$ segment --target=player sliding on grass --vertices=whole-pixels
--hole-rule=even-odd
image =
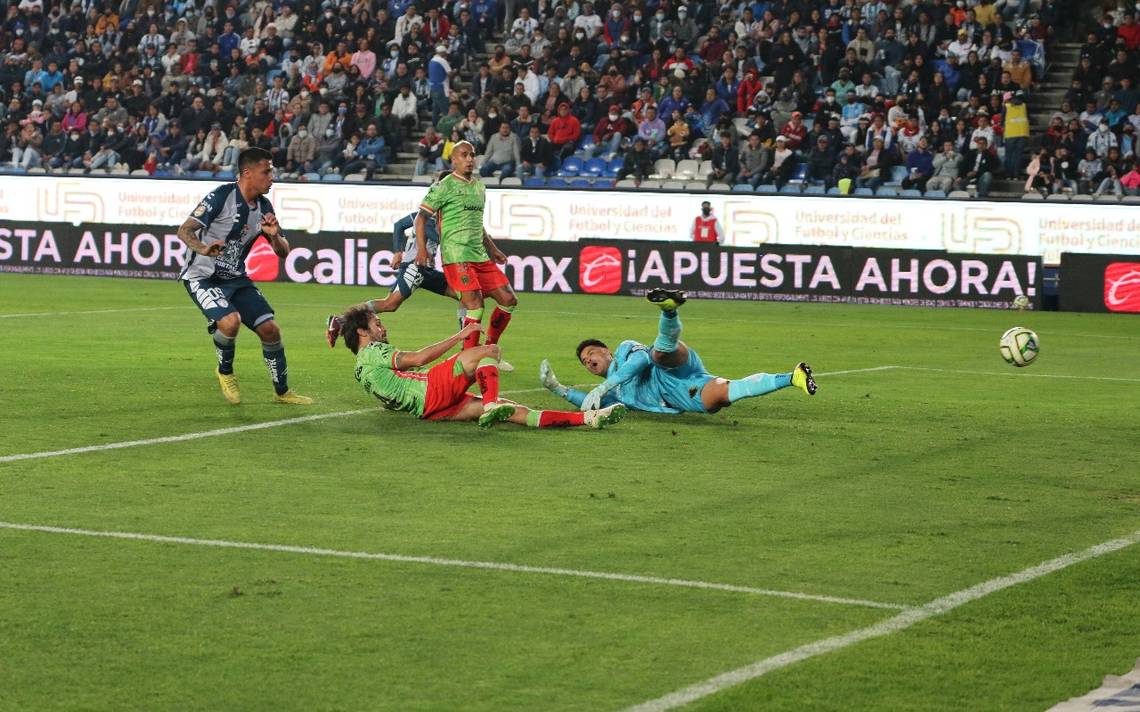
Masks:
[[[483,429],[503,420],[536,428],[586,426],[600,429],[621,420],[627,409],[621,404],[579,412],[533,410],[499,397],[499,363],[500,348],[492,344],[465,349],[428,369],[428,365],[441,357],[457,344],[482,330],[482,325],[475,323],[467,324],[461,331],[442,341],[415,351],[399,351],[388,343],[386,330],[375,314],[362,305],[348,310],[341,317],[345,344],[356,356],[355,378],[388,409],[409,412],[422,419],[441,421],[476,421]],[[468,388],[477,381],[482,397],[467,393]]]
[[[453,171],[431,187],[420,205],[420,214],[415,221],[416,249],[415,264],[423,268],[429,264],[426,227],[427,218],[435,218],[440,228],[440,247],[443,269],[447,284],[458,294],[460,303],[467,311],[463,324],[481,323],[484,315],[484,297],[490,297],[498,304],[491,316],[486,340],[488,344],[496,344],[510,321],[517,299],[504,274],[497,266],[506,262],[506,256],[497,247],[483,226],[486,190],[474,172],[475,150],[469,142],[461,141],[455,145],[451,155]],[[464,349],[479,345],[480,331],[469,332],[463,344]]]
[[[444,274],[433,267],[439,247],[439,237],[434,216],[425,220],[426,245],[428,253],[428,264],[422,267],[415,262],[418,249],[415,237],[406,234],[414,225],[419,213],[413,212],[396,222],[393,229],[393,252],[392,265],[398,268],[394,287],[387,297],[377,300],[369,300],[363,305],[378,313],[395,312],[420,286],[441,296],[458,300],[458,295],[447,283]],[[330,348],[334,348],[342,327],[339,316],[333,314],[327,318],[326,339]],[[500,360],[499,369],[504,372],[514,371],[513,367],[504,360]],[[458,315],[461,329],[464,324],[465,309],[460,306]]]
[[[273,207],[265,196],[273,182],[272,156],[268,151],[255,147],[242,150],[238,156],[238,181],[220,186],[207,195],[178,229],[177,235],[190,249],[189,258],[179,277],[191,298],[206,317],[218,358],[217,374],[224,397],[233,405],[241,402],[240,390],[233,369],[236,339],[242,324],[257,333],[262,343],[263,356],[276,392],[274,400],[280,403],[305,405],[313,403],[313,399],[297,394],[288,387],[285,352],[273,309],[246,273],[245,260],[258,236],[264,236],[277,256],[283,258],[289,254],[290,247],[277,222]]]
[[[632,340],[622,341],[615,354],[601,341],[589,338],[578,345],[576,353],[580,362],[593,375],[606,377],[603,383],[586,393],[560,384],[545,359],[540,366],[540,379],[545,387],[584,410],[598,408],[605,404],[621,403],[632,409],[660,413],[713,413],[741,399],[763,395],[793,385],[812,396],[817,390],[810,366],[800,361],[790,373],[775,374],[759,373],[737,380],[728,380],[708,374],[698,354],[680,340],[681,324],[677,310],[686,300],[683,292],[657,288],[647,293],[647,300],[662,308],[658,335],[651,348]]]

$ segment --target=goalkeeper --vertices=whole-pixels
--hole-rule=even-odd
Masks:
[[[621,403],[632,409],[658,413],[713,413],[742,399],[759,396],[791,386],[796,387],[813,396],[817,389],[810,366],[802,361],[790,372],[774,374],[758,373],[736,381],[719,378],[708,373],[697,353],[680,340],[681,324],[677,310],[686,301],[684,292],[657,288],[647,293],[647,300],[661,308],[658,335],[651,348],[632,340],[622,341],[615,354],[601,341],[589,338],[578,345],[576,352],[579,361],[592,374],[605,377],[604,382],[586,393],[560,384],[545,359],[540,366],[540,378],[545,387],[584,410],[593,410],[610,404]]]

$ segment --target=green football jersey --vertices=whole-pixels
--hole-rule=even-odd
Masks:
[[[470,262],[484,262],[490,259],[483,242],[483,222],[486,194],[485,185],[475,178],[468,182],[452,173],[432,186],[420,205],[436,217],[440,236],[440,253],[443,264]]]
[[[372,342],[358,353],[356,361],[355,378],[364,386],[366,391],[381,401],[386,409],[413,413],[419,417],[423,415],[425,406],[427,386],[427,368],[398,369],[395,364],[396,349],[388,343]]]

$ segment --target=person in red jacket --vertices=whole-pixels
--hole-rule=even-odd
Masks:
[[[807,129],[803,122],[803,116],[801,112],[796,111],[791,114],[791,119],[780,131],[779,135],[786,137],[787,141],[787,148],[793,151],[798,150],[807,136]]]
[[[614,104],[609,107],[608,114],[599,120],[593,133],[595,144],[593,153],[616,154],[620,148],[623,138],[634,133],[634,126],[623,116],[619,105]]]
[[[710,201],[704,201],[701,205],[701,215],[695,218],[692,228],[692,238],[694,242],[703,242],[720,244],[723,240],[723,231],[717,217],[713,215]]]
[[[1117,29],[1117,35],[1124,40],[1126,48],[1130,51],[1134,51],[1140,47],[1140,23],[1135,22],[1135,16],[1133,12],[1128,11],[1123,14],[1123,22]]]
[[[739,85],[736,110],[738,114],[744,114],[752,104],[755,96],[763,87],[759,79],[757,68],[750,68],[747,72],[745,78]]]
[[[577,143],[581,136],[581,126],[579,120],[570,113],[570,103],[564,102],[558,106],[558,115],[551,121],[548,132],[548,138],[557,156],[560,161],[572,155],[576,149]]]

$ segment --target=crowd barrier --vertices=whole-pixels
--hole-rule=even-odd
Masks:
[[[1047,265],[1059,264],[1061,253],[1140,254],[1140,211],[1131,205],[865,198],[727,194],[488,189],[486,225],[494,237],[541,241],[572,241],[600,235],[622,239],[690,241],[692,221],[700,212],[700,203],[707,199],[722,222],[728,245],[742,247],[765,245],[817,245],[891,249],[944,250],[954,253],[1040,256]],[[20,222],[106,223],[125,229],[145,225],[178,225],[194,208],[211,186],[203,181],[32,176],[0,179],[0,220]],[[423,186],[278,183],[269,195],[286,232],[324,233],[387,232],[398,219],[417,207],[427,188]]]

